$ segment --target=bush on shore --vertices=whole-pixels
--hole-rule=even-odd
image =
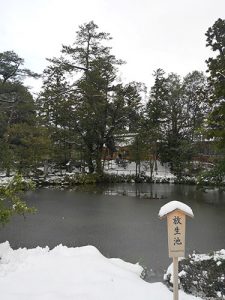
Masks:
[[[187,293],[200,297],[204,299],[225,299],[225,250],[221,250],[206,255],[202,254],[198,254],[194,253],[187,258],[179,260],[179,286]],[[165,273],[164,279],[168,286],[172,287],[172,264],[168,269],[166,275]]]

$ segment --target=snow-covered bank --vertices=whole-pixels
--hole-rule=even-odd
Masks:
[[[109,163],[105,163],[105,167],[104,170],[105,172],[110,174],[125,175],[135,175],[136,173],[136,163],[127,161],[126,162],[125,164],[118,164],[114,161],[110,161]],[[152,173],[153,178],[166,178],[175,179],[176,177],[170,171],[169,164],[164,164],[163,166],[160,161],[156,161],[156,163]],[[138,165],[138,169],[139,169],[141,174],[146,174],[144,175],[149,176],[151,175],[150,166],[148,161],[141,161],[140,164],[140,169]]]
[[[36,184],[38,186],[57,186],[62,187],[84,184],[96,183],[103,182],[111,183],[120,182],[137,182],[174,183],[177,177],[170,173],[169,166],[165,164],[164,166],[157,160],[157,166],[154,170],[151,178],[149,163],[144,161],[140,164],[139,172],[140,173],[136,174],[136,166],[135,162],[124,161],[124,164],[119,164],[113,160],[105,162],[104,167],[104,171],[105,175],[101,178],[97,178],[96,174],[88,174],[88,169],[86,168],[86,173],[82,173],[80,169],[74,168],[69,172],[64,169],[59,171],[53,168],[54,167],[49,167],[48,175],[44,175],[44,168],[38,168],[40,174],[36,175],[31,173],[28,179],[32,179]],[[4,173],[0,172],[0,186],[8,184],[13,177],[6,177]]]
[[[139,277],[143,270],[141,266],[127,263],[119,259],[111,259],[104,257],[94,246],[88,246],[77,248],[70,248],[60,245],[50,251],[48,248],[22,249],[14,250],[10,247],[9,242],[0,244],[0,281],[1,299],[8,300],[94,300],[172,300],[172,294],[163,283],[148,283]],[[201,299],[186,294],[180,291],[180,300],[194,300]]]
[[[0,186],[4,186],[7,185],[12,181],[13,177],[14,176],[9,176],[9,177],[2,175],[0,178]]]

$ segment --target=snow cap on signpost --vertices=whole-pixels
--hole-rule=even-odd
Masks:
[[[184,214],[189,216],[193,218],[194,216],[192,209],[187,205],[181,202],[177,201],[173,201],[169,202],[160,208],[159,215],[160,219],[164,218],[168,214],[176,210],[179,210],[183,212]]]
[[[192,209],[187,205],[181,202],[177,201],[172,201],[162,206],[159,212],[159,214],[160,220],[167,216],[168,238],[169,257],[183,257],[185,252],[185,232],[186,216],[192,217],[193,219],[194,215]]]

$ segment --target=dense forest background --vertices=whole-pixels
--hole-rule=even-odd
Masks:
[[[176,73],[167,73],[159,67],[154,73],[154,83],[149,92],[143,83],[137,82],[123,83],[118,76],[118,67],[125,62],[112,55],[112,49],[108,45],[111,38],[110,34],[100,31],[97,25],[93,22],[81,25],[76,33],[76,39],[72,45],[62,45],[61,56],[48,59],[48,65],[41,75],[24,68],[24,60],[13,51],[0,52],[0,167],[8,176],[13,170],[25,175],[33,173],[41,166],[49,164],[62,168],[69,162],[86,166],[90,173],[96,172],[100,175],[103,171],[103,160],[112,156],[117,150],[116,137],[136,133],[130,149],[130,159],[134,161],[149,160],[150,163],[156,159],[169,163],[172,173],[181,177],[188,171],[190,175],[196,169],[193,162],[202,159],[202,169],[198,170],[200,174],[204,173],[205,178],[210,178],[221,184],[225,175],[225,20],[219,19],[206,31],[206,46],[211,48],[212,56],[207,61],[207,74],[194,70],[183,78]],[[37,96],[32,95],[23,82],[26,77],[42,78],[43,85]],[[208,150],[207,161],[201,155],[207,147]],[[142,100],[147,97],[147,104]]]

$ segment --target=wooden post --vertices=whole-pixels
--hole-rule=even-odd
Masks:
[[[176,201],[171,201],[165,205],[160,209],[159,214],[160,219],[167,217],[168,237],[168,243],[169,257],[173,258],[173,300],[178,300],[178,257],[183,257],[185,253],[185,238],[186,216],[194,217],[193,213],[190,207],[183,203]]]
[[[173,300],[177,300],[179,299],[178,294],[178,257],[173,257]]]

